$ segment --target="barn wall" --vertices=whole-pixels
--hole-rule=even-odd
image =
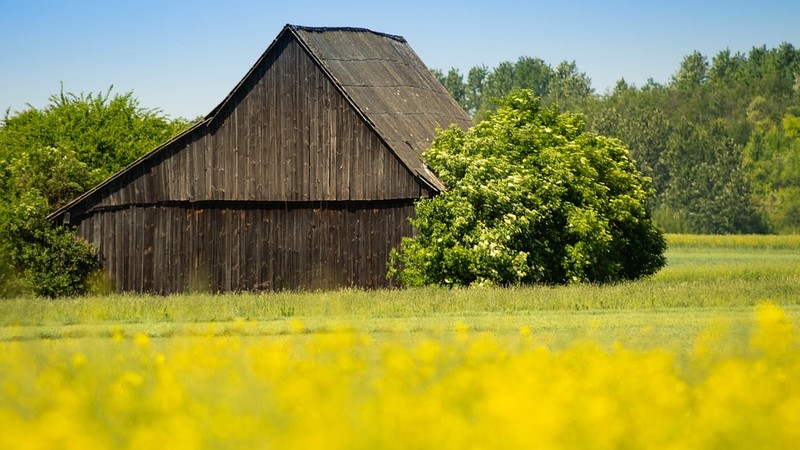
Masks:
[[[165,201],[233,200],[238,201],[322,201],[407,199],[430,195],[358,114],[291,34],[287,34],[273,49],[207,126],[199,127],[161,151],[150,163],[137,166],[98,193],[96,203],[87,202],[84,212],[93,207],[154,204]]]
[[[329,288],[355,286],[371,288],[388,286],[385,274],[390,249],[398,245],[402,237],[413,234],[407,217],[413,216],[413,205],[407,202],[367,202],[356,206],[350,202],[308,204],[223,203],[202,205],[185,203],[153,206],[136,206],[100,211],[88,216],[80,223],[78,233],[99,248],[102,265],[116,291],[171,293],[197,288],[213,291],[236,291]]]

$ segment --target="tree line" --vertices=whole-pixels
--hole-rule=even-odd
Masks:
[[[710,58],[696,51],[684,57],[673,76],[665,84],[649,80],[642,86],[634,86],[621,78],[609,92],[598,94],[593,90],[589,76],[578,69],[575,62],[564,61],[553,67],[540,59],[525,56],[514,62],[503,62],[491,69],[481,65],[471,68],[465,76],[456,69],[431,71],[465,110],[478,122],[496,109],[495,101],[516,89],[531,89],[547,105],[558,104],[561,110],[582,113],[591,132],[620,139],[627,146],[640,171],[652,179],[656,194],[651,205],[656,223],[667,232],[712,233],[800,233],[800,51],[787,42],[775,48],[755,47],[746,53],[723,50]]]

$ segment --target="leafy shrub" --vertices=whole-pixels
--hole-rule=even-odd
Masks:
[[[647,204],[654,194],[650,180],[639,174],[621,141],[585,133],[583,118],[570,113],[559,114],[557,107],[544,108],[531,91],[516,91],[498,102],[501,107],[486,120],[466,132],[454,127],[443,131],[423,157],[447,187],[439,196],[417,202],[414,225],[418,230],[416,237],[404,239],[399,250],[392,253],[388,275],[407,285],[448,285],[592,282],[607,282],[637,278],[654,273],[664,265],[665,239],[651,221]]]
[[[6,235],[8,252],[6,290],[10,294],[20,294],[20,286],[38,296],[54,297],[79,295],[86,292],[88,276],[97,268],[97,258],[95,249],[87,242],[78,238],[71,229],[52,225],[46,220],[47,202],[36,190],[24,194],[10,214],[5,217]],[[15,273],[19,279],[12,280]]]

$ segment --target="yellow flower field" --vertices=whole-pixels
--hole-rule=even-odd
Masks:
[[[8,340],[0,343],[0,449],[185,448],[399,448],[467,449],[492,448],[794,448],[800,440],[800,356],[797,333],[783,309],[768,303],[754,308],[752,324],[739,340],[723,329],[709,329],[695,337],[693,349],[684,355],[659,348],[657,341],[647,349],[600,345],[590,339],[577,339],[565,348],[553,349],[526,325],[512,335],[475,331],[462,323],[441,332],[414,333],[401,329],[373,332],[345,328],[309,333],[300,319],[287,319],[286,334],[269,336],[248,334],[251,323],[241,321],[222,335],[211,324],[204,335],[152,337],[147,334],[126,335],[121,328],[106,337]]]

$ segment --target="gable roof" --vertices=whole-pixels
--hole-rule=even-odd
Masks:
[[[256,75],[257,68],[287,34],[293,36],[330,79],[355,110],[386,144],[408,170],[435,191],[444,190],[444,185],[424,164],[418,155],[428,149],[436,134],[436,128],[447,128],[453,123],[465,129],[473,125],[472,121],[445,89],[433,76],[403,37],[377,32],[362,28],[336,27],[306,27],[287,24],[242,79],[218,106],[191,128],[138,159],[113,176],[50,215],[50,219],[57,219],[76,205],[120,177],[152,159],[177,140],[200,128],[213,124],[217,116],[237,95],[250,78]]]

